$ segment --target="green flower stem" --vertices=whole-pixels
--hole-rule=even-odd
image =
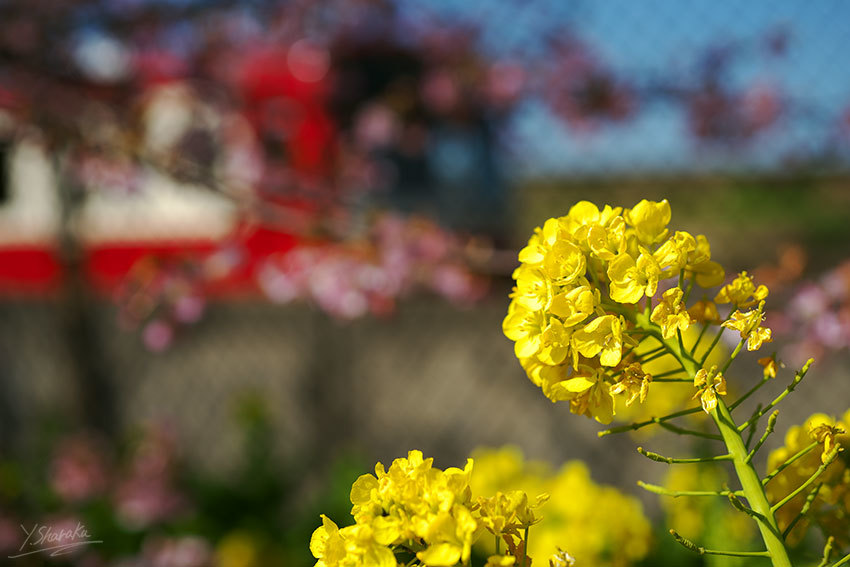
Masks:
[[[757,425],[759,420],[756,418],[749,430],[745,444],[745,446],[749,449],[755,434]],[[751,417],[755,416],[759,413],[762,408],[763,404],[758,404]],[[732,411],[731,406],[730,407],[730,411]]]
[[[783,400],[788,394],[792,392],[805,376],[814,361],[815,360],[810,358],[804,365],[801,370],[796,373],[794,378],[784,391],[749,420],[739,427],[739,431],[744,431],[755,420],[757,420]]]
[[[637,430],[650,425],[656,424],[660,425],[665,422],[675,418],[693,414],[702,411],[701,407],[695,407],[687,410],[683,410],[661,417],[654,417],[646,421],[633,423],[628,425],[619,426],[598,432],[597,435],[601,437],[611,434],[620,433]]]
[[[528,558],[528,551],[529,531],[529,527],[526,527],[524,531],[523,559],[522,563],[522,567],[526,567]]]
[[[763,517],[757,523],[766,547],[774,567],[790,567],[791,563],[776,521],[774,514],[775,509],[771,508],[766,496],[762,482],[752,463],[746,460],[748,453],[738,428],[735,424],[727,406],[722,399],[718,399],[716,407],[712,410],[711,414],[723,438],[730,453],[733,457],[733,464],[743,490],[743,494],[752,510],[757,514]]]
[[[708,349],[706,351],[701,358],[699,362],[700,366],[704,365],[706,361],[720,340],[724,330],[724,328],[720,327]]]
[[[638,447],[637,452],[653,461],[662,462],[669,464],[690,464],[728,460],[732,460],[732,455],[728,454],[724,455],[700,458],[671,458],[646,450],[642,447]]]
[[[766,384],[771,378],[764,378],[744,394],[733,403],[729,405],[730,412],[736,408],[753,394]]]
[[[730,502],[737,510],[746,514],[752,517],[761,522],[767,522],[766,518],[752,509],[744,505],[738,497],[734,494],[729,494],[728,498]]]
[[[674,433],[684,435],[689,435],[707,439],[723,441],[721,435],[714,434],[682,428],[666,422],[661,421],[656,423],[661,427]]]
[[[641,364],[644,364],[659,358],[670,355],[665,346],[662,351],[649,356],[645,358],[640,359]]]
[[[692,277],[689,278],[689,282],[687,287],[684,292],[683,299],[683,303],[687,304],[688,301],[695,284],[695,273],[691,273]]]
[[[694,344],[690,350],[691,357],[694,357],[697,349],[710,325],[707,321],[706,323],[703,323],[702,328]]]
[[[670,533],[677,542],[686,548],[700,555],[717,555],[743,557],[771,557],[770,551],[732,551],[707,549],[696,544],[678,534],[675,530],[671,529]]]
[[[679,374],[683,374],[683,369],[675,369],[677,370],[672,370],[652,375],[653,381],[663,381],[662,378]],[[692,379],[686,378],[679,378],[678,381],[692,382]],[[670,379],[666,381],[671,381]]]
[[[754,447],[749,452],[746,458],[747,463],[751,462],[753,457],[763,444],[771,433],[773,433],[778,416],[778,410],[775,410],[768,419],[768,423],[764,433]],[[746,446],[750,446],[748,442]]]
[[[823,483],[819,483],[815,487],[809,494],[806,499],[803,506],[798,514],[791,520],[786,528],[783,532],[783,538],[787,538],[788,534],[792,531],[795,525],[807,514]]]
[[[836,446],[828,455],[826,460],[822,464],[809,478],[793,491],[784,498],[775,504],[770,510],[774,512],[790,501],[803,491],[816,480],[837,457],[839,452],[840,447]]]
[[[720,497],[724,496],[728,497],[729,494],[734,494],[739,496],[743,496],[743,492],[739,491],[735,492],[727,490],[719,491],[682,491],[670,490],[664,487],[643,482],[644,481],[637,481],[638,486],[649,492],[670,497],[676,498],[684,496],[705,496]]]
[[[830,567],[839,567],[846,564],[850,561],[850,552],[837,562],[831,565]]]
[[[676,334],[679,350],[683,355],[692,360],[694,360],[689,351],[685,350],[681,329],[677,328],[676,330]]]
[[[731,364],[740,352],[745,342],[745,339],[742,339],[735,348],[719,371],[722,374],[726,372]]]
[[[727,406],[723,400],[718,398],[716,407],[710,411],[730,455],[737,475],[742,487],[743,495],[754,513],[764,518],[757,522],[767,552],[757,552],[763,556],[769,556],[774,567],[791,567],[791,563],[774,515],[766,496],[762,482],[751,462],[746,461],[748,451],[741,436],[742,429],[736,425]],[[690,375],[694,376],[701,367],[711,350],[710,348],[699,365],[683,351],[675,353]],[[650,321],[637,317],[638,327],[650,327]],[[673,351],[681,349],[676,341],[665,341]],[[776,402],[781,401],[781,397]]]
[[[792,456],[780,465],[770,473],[766,475],[762,482],[765,485],[773,478],[783,470],[810,452],[818,446],[818,443],[815,441]]]

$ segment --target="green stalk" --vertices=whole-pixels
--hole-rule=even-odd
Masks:
[[[747,459],[748,453],[738,428],[734,422],[728,408],[722,400],[718,399],[717,406],[711,413],[729,451],[732,456],[732,460],[745,497],[750,507],[764,518],[757,522],[764,542],[774,567],[791,567],[791,563],[771,507],[767,499],[760,477],[752,465]]]
[[[791,563],[775,518],[774,513],[767,499],[762,481],[752,464],[747,458],[749,453],[742,438],[740,428],[736,425],[728,408],[722,399],[718,398],[716,407],[710,412],[725,444],[732,461],[744,495],[750,508],[761,517],[757,522],[773,567],[791,567]],[[677,340],[664,340],[666,345],[687,371],[693,377],[704,363],[707,355],[698,364],[687,352],[682,350]],[[637,327],[650,328],[652,322],[638,314],[636,321]]]

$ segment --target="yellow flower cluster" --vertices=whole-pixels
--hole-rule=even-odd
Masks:
[[[627,350],[638,342],[630,336],[642,311],[637,304],[642,303],[650,320],[643,323],[654,326],[665,340],[687,330],[696,320],[706,321],[716,306],[701,306],[694,315],[684,304],[685,292],[679,285],[663,292],[656,307],[648,310],[663,280],[688,281],[705,288],[721,284],[724,278],[724,269],[711,259],[710,247],[706,237],[667,229],[672,213],[668,202],[643,200],[629,210],[606,205],[602,210],[586,200],[574,205],[566,216],[548,219],[519,253],[520,266],[513,274],[516,284],[502,330],[515,344],[515,352],[527,374],[551,401],[570,401],[571,410],[609,424],[615,412],[614,396],[625,395],[628,404],[646,398],[651,379],[630,361]],[[741,282],[722,293],[739,307],[749,304],[740,295],[760,298],[767,293],[760,288],[750,290]],[[753,344],[769,340],[749,318],[751,325],[740,331],[754,337]]]
[[[376,464],[375,475],[365,474],[356,480],[351,489],[352,515],[356,524],[341,528],[322,514],[322,525],[314,531],[310,544],[311,552],[317,559],[316,567],[394,567],[398,565],[440,567],[468,564],[472,545],[484,530],[488,531],[506,543],[508,554],[492,556],[487,565],[512,566],[518,557],[525,558],[524,530],[538,522],[537,509],[548,498],[544,494],[530,504],[525,493],[520,491],[498,492],[490,497],[474,497],[470,482],[473,460],[469,459],[464,469],[452,468],[442,470],[433,466],[433,460],[414,450],[409,452],[407,458],[396,458],[388,470],[380,463]]]
[[[530,556],[535,558],[535,565],[546,565],[546,557],[556,566],[577,565],[605,565],[624,567],[638,562],[647,555],[651,541],[651,527],[637,499],[626,495],[614,488],[597,484],[591,478],[586,465],[579,461],[569,462],[555,472],[546,464],[525,460],[520,452],[514,448],[482,449],[473,452],[476,465],[470,484],[474,492],[523,490],[529,493],[545,492],[551,495],[544,518],[535,528],[530,540]],[[483,538],[475,545],[484,553],[493,553],[494,544],[491,538]]]
[[[795,460],[767,483],[766,493],[770,502],[777,502],[789,495],[811,477],[821,466],[829,461],[829,457],[833,451],[850,445],[850,409],[838,421],[820,413],[810,416],[802,426],[792,426],[786,434],[784,446],[769,453],[767,469],[771,472],[815,442],[818,446],[800,458]],[[811,501],[809,513],[798,521],[787,537],[790,544],[800,543],[812,521],[821,527],[825,534],[834,536],[840,549],[850,547],[850,464],[845,453],[840,453],[838,458],[830,464],[816,482],[820,485],[815,498]],[[796,496],[776,512],[779,529],[784,530],[797,517],[816,484]]]
[[[618,406],[615,418],[616,422],[628,423],[650,419],[654,416],[663,416],[679,410],[687,404],[694,397],[694,386],[691,381],[666,383],[663,396],[656,395],[647,397],[645,403]],[[701,341],[700,345],[695,344],[700,335],[699,329],[693,325],[682,333],[684,346],[689,350],[696,346],[694,353],[696,358],[700,359],[707,354],[705,365],[708,368],[721,365],[729,353],[723,344],[719,342],[709,353],[709,341]],[[641,364],[643,371],[653,376],[660,375],[669,375],[681,367],[675,359],[667,356],[657,358]],[[645,341],[632,352],[640,358],[656,346],[649,341]],[[703,424],[706,414],[701,412],[682,417],[692,425]],[[636,437],[645,438],[659,432],[653,428],[644,428],[629,433]],[[713,307],[714,303],[709,302]]]

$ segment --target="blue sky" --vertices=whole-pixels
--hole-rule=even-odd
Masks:
[[[784,57],[767,57],[751,46],[731,68],[730,85],[748,85],[758,82],[778,87],[797,109],[745,147],[732,151],[698,145],[688,134],[686,120],[680,109],[660,101],[645,108],[635,119],[623,125],[604,127],[591,135],[580,136],[552,118],[544,106],[531,101],[520,109],[511,126],[513,151],[521,170],[528,174],[585,173],[623,169],[675,170],[684,169],[773,168],[790,154],[805,155],[819,151],[833,139],[837,121],[850,103],[850,3],[839,0],[800,1],[796,0],[707,1],[643,0],[572,1],[560,0],[431,0],[427,2],[403,0],[402,5],[411,18],[425,10],[450,19],[478,22],[483,30],[482,47],[494,53],[534,53],[544,35],[569,30],[590,44],[609,68],[637,84],[662,76],[688,78],[704,49],[726,41],[756,46],[773,30],[784,28],[789,32],[788,50]],[[840,150],[848,157],[847,140]]]

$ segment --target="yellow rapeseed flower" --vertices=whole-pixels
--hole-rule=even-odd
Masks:
[[[783,468],[765,487],[768,500],[775,503],[784,498],[812,476],[824,462],[824,456],[834,449],[835,445],[850,443],[850,435],[844,433],[850,425],[850,409],[838,421],[824,414],[818,413],[811,416],[801,425],[790,427],[785,437],[784,446],[772,451],[768,457],[767,470],[772,472],[814,441],[825,444],[821,450],[812,451]],[[821,487],[811,505],[810,512],[798,522],[789,534],[787,540],[792,546],[801,541],[811,523],[817,523],[826,536],[834,536],[839,547],[850,547],[850,469],[846,460],[839,458],[832,462],[817,480]],[[809,491],[803,491],[776,511],[776,517],[780,530],[784,530],[797,517],[807,498]]]
[[[676,287],[668,290],[663,293],[661,302],[653,309],[651,316],[651,321],[661,326],[663,338],[670,339],[676,336],[677,329],[683,332],[687,330],[692,322],[691,317],[682,301],[683,292],[680,288]]]
[[[844,450],[836,442],[836,437],[846,431],[839,426],[831,425],[827,423],[820,423],[816,424],[812,424],[809,429],[809,436],[814,440],[823,445],[821,456],[821,461],[825,464],[828,460],[834,450],[838,447],[839,451]]]
[[[722,322],[716,305],[713,301],[701,300],[695,303],[688,309],[688,313],[691,315],[692,319],[699,323],[705,323],[718,324]]]
[[[651,375],[644,372],[640,364],[635,362],[626,367],[622,372],[619,381],[610,387],[610,391],[611,395],[624,394],[628,396],[625,404],[628,408],[637,398],[643,404],[648,394],[650,384],[652,379]]]
[[[689,278],[694,278],[696,284],[703,288],[710,288],[721,284],[725,277],[725,272],[721,265],[711,260],[711,255],[710,246],[707,239],[704,235],[697,235],[696,240],[696,249],[689,253],[688,261],[685,267],[685,276]]]
[[[720,304],[731,303],[737,308],[746,308],[757,304],[762,301],[768,296],[769,290],[765,285],[760,285],[756,287],[751,277],[744,270],[733,281],[722,288],[715,297],[714,301]]]
[[[637,237],[644,245],[656,244],[664,239],[668,233],[667,225],[671,219],[671,208],[666,198],[660,202],[654,202],[644,199],[631,209],[626,209],[623,215],[627,223],[633,227]]]
[[[657,289],[659,279],[661,275],[661,268],[658,263],[646,249],[642,248],[637,259],[626,253],[620,254],[610,262],[607,272],[611,282],[610,287],[611,298],[616,302],[628,304],[636,303],[645,296],[653,296]]]
[[[779,367],[784,367],[784,364],[776,359],[776,355],[775,353],[770,356],[758,359],[757,363],[763,367],[763,375],[765,379],[770,378],[775,378]]]
[[[743,313],[740,311],[735,311],[730,319],[726,321],[721,326],[739,331],[742,339],[747,339],[747,349],[750,351],[758,350],[764,342],[772,342],[772,334],[769,328],[761,327],[761,323],[763,319],[761,305],[758,309],[754,309]]]
[[[714,286],[722,282],[724,270],[713,261],[706,236],[668,229],[671,213],[669,202],[642,200],[630,209],[606,205],[602,208],[585,200],[575,204],[565,216],[550,218],[535,230],[519,254],[520,266],[512,273],[516,282],[503,326],[504,334],[514,342],[515,353],[530,380],[552,401],[570,401],[570,410],[607,423],[614,414],[613,395],[623,394],[626,405],[645,397],[649,382],[621,378],[621,371],[635,361],[647,337],[660,334],[666,341],[675,337],[678,331],[687,331],[694,321],[720,322],[715,303],[699,302],[689,310],[683,300],[686,286]],[[762,288],[748,285],[744,275],[721,291],[720,297],[732,296],[736,304],[763,297]],[[769,330],[753,330],[748,345],[752,349],[769,339]],[[674,286],[655,301],[660,284],[671,278]],[[644,312],[649,304],[655,304],[655,310]]]
[[[596,318],[572,335],[572,342],[574,357],[574,365],[578,365],[578,354],[592,359],[598,355],[600,364],[610,367],[616,366],[620,362],[622,355],[623,337],[622,333],[623,323],[622,318],[612,315],[605,315]]]
[[[696,374],[694,378],[694,387],[697,388],[697,392],[692,398],[700,397],[702,407],[705,413],[709,413],[717,406],[717,395],[727,395],[725,379],[721,373],[717,373],[717,366],[712,366],[710,370],[700,369]]]

